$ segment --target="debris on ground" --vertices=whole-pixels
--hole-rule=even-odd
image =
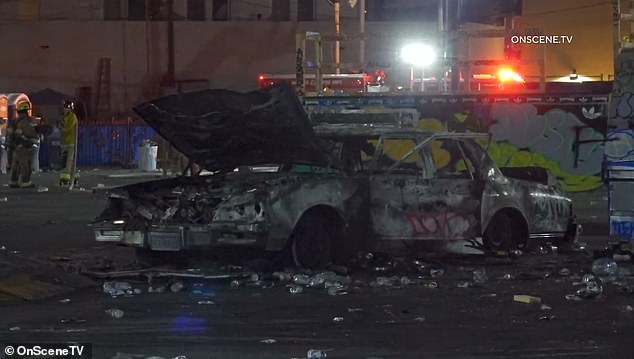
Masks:
[[[471,282],[467,281],[462,281],[457,284],[458,289],[459,288],[469,288],[471,286]]]
[[[539,297],[528,295],[514,295],[513,298],[515,302],[530,304],[540,304],[541,302],[541,298]]]
[[[594,276],[595,275],[587,274],[582,278],[582,282],[585,287],[577,290],[576,295],[582,298],[587,299],[593,298],[603,293],[603,286],[601,280]]]
[[[303,291],[303,287],[302,287],[298,285],[291,285],[289,289],[289,292],[292,294],[301,294]]]
[[[134,294],[133,289],[130,283],[126,282],[118,282],[115,281],[111,282],[104,282],[102,286],[103,288],[103,292],[108,294],[112,296],[118,296],[128,294]]]
[[[571,301],[582,301],[583,299],[575,294],[567,294],[565,297],[566,300]]]
[[[571,273],[571,271],[567,268],[563,268],[559,271],[559,275],[563,277],[569,276]]]
[[[444,275],[445,271],[443,268],[442,268],[435,267],[431,268],[429,273],[432,278],[438,278]]]
[[[184,283],[180,281],[176,281],[170,285],[170,291],[174,293],[179,292],[183,289],[185,288],[185,284],[182,284]]]
[[[309,349],[306,357],[308,359],[320,359],[327,358],[327,354],[324,350],[316,349]]]
[[[105,310],[105,312],[107,315],[113,318],[118,319],[122,318],[124,315],[124,311],[120,309],[109,309]]]
[[[543,315],[538,317],[538,320],[543,321],[548,321],[556,319],[556,316],[554,315]]]
[[[599,258],[593,261],[592,266],[592,273],[604,282],[610,282],[616,280],[618,272],[618,266],[616,262],[613,258],[603,257],[605,258]]]
[[[260,341],[261,343],[268,344],[272,344],[277,343],[277,340],[269,338],[265,339],[264,339]]]
[[[213,301],[209,300],[204,300],[206,301],[198,301],[197,304],[202,305],[216,305],[217,303]]]
[[[484,284],[488,279],[488,277],[485,269],[481,268],[474,271],[473,272],[473,282],[477,284]]]

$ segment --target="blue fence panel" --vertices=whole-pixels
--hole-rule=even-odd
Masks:
[[[138,148],[144,140],[156,140],[156,134],[154,130],[148,126],[136,125],[83,125],[79,127],[78,150],[78,156],[77,160],[79,166],[87,166],[136,165],[138,158]]]

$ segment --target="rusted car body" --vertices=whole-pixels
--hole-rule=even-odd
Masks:
[[[486,141],[486,135],[469,133],[434,133],[419,129],[364,125],[312,125],[291,88],[281,85],[250,93],[213,90],[165,97],[136,107],[137,113],[190,159],[208,170],[212,174],[151,181],[112,189],[108,206],[93,224],[97,241],[135,246],[146,252],[175,252],[224,244],[256,246],[271,251],[289,251],[297,265],[314,268],[332,261],[343,261],[357,251],[382,242],[421,241],[433,240],[447,242],[480,240],[483,248],[495,250],[530,246],[532,239],[543,237],[574,237],[576,233],[571,201],[542,168],[511,169],[507,176],[491,161],[478,141]]]

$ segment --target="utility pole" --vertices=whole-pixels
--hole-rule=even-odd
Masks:
[[[451,65],[451,91],[455,93],[459,88],[459,84],[460,78],[458,62],[457,40],[458,28],[458,13],[462,3],[462,1],[451,1],[445,0],[445,10],[447,22],[446,26],[448,37],[448,55]]]
[[[335,20],[335,32],[337,39],[335,42],[335,58],[336,70],[336,74],[340,74],[340,43],[339,39],[340,31],[340,0],[333,0]]]
[[[151,42],[150,21],[150,16],[149,12],[150,4],[150,0],[145,0],[145,25],[146,59],[146,73],[149,74],[151,73]]]
[[[447,63],[447,32],[445,26],[445,11],[444,0],[438,0],[438,32],[442,41],[442,90],[443,92],[447,90],[446,86],[447,82],[448,69],[449,67]],[[411,74],[411,81],[413,81],[413,74]]]
[[[166,75],[164,79],[164,85],[169,86],[173,86],[175,81],[175,60],[174,37],[174,29],[173,6],[173,0],[167,0],[167,14],[168,18],[167,25],[167,70]]]
[[[359,57],[359,61],[361,68],[365,68],[365,20],[366,4],[365,0],[359,0],[359,26],[360,36]]]

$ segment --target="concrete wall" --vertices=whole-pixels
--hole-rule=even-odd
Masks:
[[[592,76],[604,75],[605,80],[614,75],[613,62],[612,21],[612,7],[610,1],[582,0],[523,0],[523,15],[516,20],[516,27],[519,33],[540,33],[546,35],[565,35],[574,37],[572,44],[526,45],[522,45],[522,58],[540,58],[540,52],[544,51],[547,76],[560,76],[576,69],[579,75]]]
[[[10,1],[0,1],[0,20],[103,20],[103,0],[12,0]],[[261,20],[265,21],[270,19],[273,0],[257,0],[241,1],[229,0],[229,16],[232,21],[257,21],[257,13],[262,15]],[[334,21],[334,7],[325,0],[314,0],[314,7],[315,21]],[[341,1],[341,19],[359,19],[359,4],[354,8],[350,7],[347,1]],[[174,11],[177,17],[187,17],[187,0],[174,0]],[[213,0],[205,0],[205,18],[210,21],[213,17]],[[297,20],[297,0],[290,0],[290,20]],[[128,4],[127,0],[120,0],[123,18],[125,18]]]

